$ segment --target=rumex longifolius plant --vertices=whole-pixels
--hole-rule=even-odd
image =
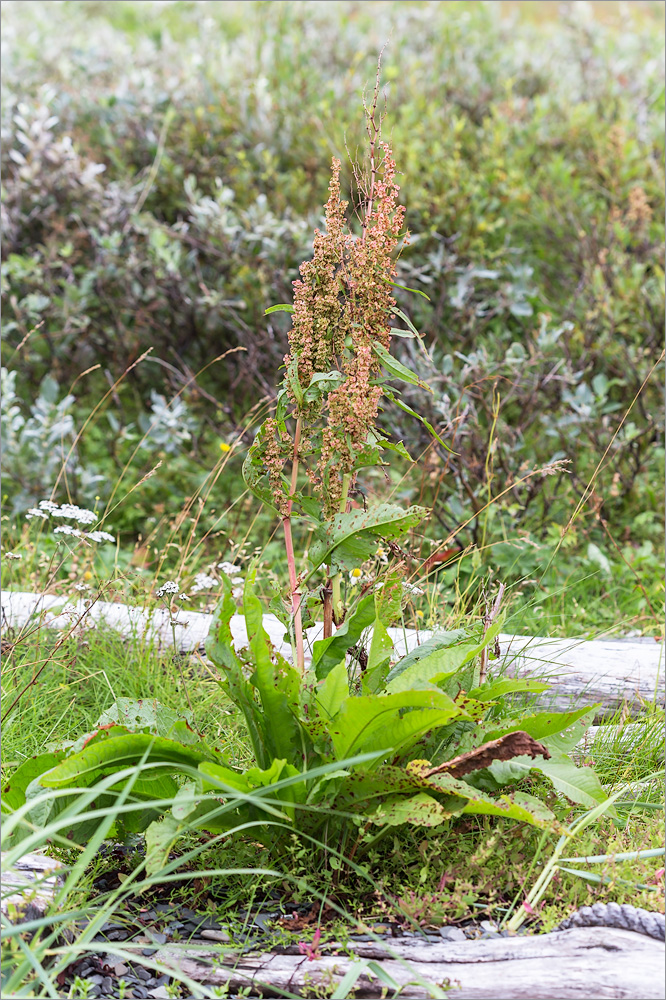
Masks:
[[[283,523],[289,599],[273,603],[291,639],[291,660],[274,647],[264,626],[263,606],[255,591],[256,565],[247,574],[242,597],[248,644],[237,650],[230,623],[237,610],[232,581],[223,576],[224,593],[215,613],[206,648],[227,696],[243,714],[256,765],[241,772],[173,713],[157,704],[122,701],[101,717],[94,732],[66,750],[41,755],[18,768],[5,790],[5,808],[25,821],[12,823],[13,837],[22,838],[54,812],[62,817],[63,838],[83,841],[95,820],[69,822],[66,790],[103,784],[101,802],[123,790],[108,779],[134,764],[142,769],[129,794],[130,811],[117,815],[115,834],[146,831],[149,865],[158,868],[179,836],[195,828],[222,835],[248,828],[277,851],[294,828],[312,834],[335,823],[358,829],[356,841],[370,824],[435,826],[462,812],[502,816],[541,826],[556,823],[554,813],[538,798],[512,787],[536,768],[568,799],[592,807],[606,798],[591,768],[576,769],[568,755],[592,720],[595,710],[582,709],[564,713],[534,712],[513,718],[503,709],[505,696],[518,692],[537,693],[547,686],[528,680],[492,680],[479,668],[479,656],[500,631],[499,618],[482,632],[440,631],[398,660],[389,630],[400,618],[406,596],[399,540],[427,515],[425,508],[382,502],[351,508],[360,470],[387,464],[386,453],[406,450],[376,426],[383,397],[402,405],[394,382],[419,383],[419,378],[390,354],[392,334],[418,335],[391,295],[398,244],[406,238],[391,147],[382,141],[375,103],[368,114],[369,145],[366,169],[355,168],[358,232],[349,227],[340,191],[340,161],[333,160],[324,234],[316,230],[312,259],[301,265],[292,305],[279,307],[292,313],[289,349],[274,413],[260,428],[243,467],[248,487]],[[396,555],[380,580],[371,580],[348,606],[343,599],[342,576],[374,553],[381,542]],[[291,522],[301,518],[311,535],[306,558],[297,561]],[[438,735],[436,760],[424,759],[425,738]],[[43,795],[48,788],[59,791],[53,801]],[[397,316],[408,330],[392,327]]]

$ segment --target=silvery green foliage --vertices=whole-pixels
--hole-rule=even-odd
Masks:
[[[139,425],[145,437],[143,448],[163,450],[168,454],[175,454],[181,451],[192,439],[197,429],[197,421],[189,414],[186,403],[178,396],[169,401],[162,395],[151,389],[151,410],[149,414],[140,414]]]
[[[41,382],[38,394],[26,415],[24,406],[16,393],[16,371],[9,372],[3,367],[1,371],[1,398],[0,405],[2,454],[1,458],[3,479],[13,482],[15,488],[11,490],[13,512],[21,512],[31,507],[37,497],[49,495],[64,462],[70,490],[74,489],[81,498],[88,500],[95,496],[103,476],[81,467],[76,451],[72,447],[76,434],[74,419],[69,411],[75,401],[75,396],[66,395],[61,398],[59,385],[52,376],[46,376]]]

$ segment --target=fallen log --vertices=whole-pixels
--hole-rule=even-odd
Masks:
[[[599,721],[623,707],[630,714],[639,714],[643,706],[654,702],[663,705],[665,697],[663,643],[648,639],[564,639],[507,635],[499,635],[501,655],[495,670],[516,677],[538,677],[552,682],[553,688],[542,697],[543,704],[558,710],[569,709],[574,702],[582,706],[600,703]],[[175,644],[179,652],[202,651],[213,616],[199,612],[180,611],[174,619],[165,608],[145,609],[109,602],[72,601],[56,596],[12,591],[2,593],[2,624],[16,630],[34,623],[66,630],[73,627],[80,629],[103,624],[130,638],[155,642],[166,648]],[[432,635],[431,631],[388,629],[397,657],[413,649]],[[273,614],[264,615],[264,626],[272,642],[283,655],[291,657],[291,647],[285,639],[285,628]],[[234,615],[230,623],[234,645],[239,649],[248,642],[244,616]],[[322,625],[307,630],[307,648],[321,636]]]
[[[247,987],[265,997],[291,995],[309,997],[333,990],[353,967],[359,973],[348,993],[358,998],[379,998],[385,995],[386,985],[366,963],[380,962],[383,972],[392,978],[404,998],[416,1000],[433,996],[427,984],[438,984],[458,1000],[602,1000],[619,997],[628,1000],[664,1000],[664,943],[635,933],[611,928],[589,927],[538,935],[459,942],[434,943],[411,939],[382,942],[350,942],[347,948],[333,944],[325,950],[333,952],[311,960],[301,954],[269,953],[234,954],[220,950],[164,947],[154,956],[155,961],[182,972],[199,983],[228,989],[229,994]]]
[[[540,935],[436,943],[413,937],[399,939],[327,944],[309,958],[293,945],[277,953],[240,953],[221,947],[168,944],[151,957],[154,963],[181,973],[208,988],[225,988],[229,994],[246,989],[262,997],[327,995],[348,975],[349,995],[359,999],[384,997],[389,976],[399,996],[411,1000],[433,997],[433,984],[460,1000],[607,1000],[663,1000],[665,994],[664,973],[664,944],[654,938],[610,927],[579,927]],[[24,856],[2,875],[2,913],[11,920],[37,918],[45,912],[60,881],[57,873],[60,863],[35,852]]]
[[[53,900],[56,891],[62,884],[62,877],[57,873],[62,867],[60,862],[38,852],[27,854],[15,861],[11,867],[6,864],[6,857],[2,854],[0,881],[0,910],[4,916],[25,916],[33,919],[43,916]]]

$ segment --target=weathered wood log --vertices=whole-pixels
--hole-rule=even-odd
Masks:
[[[542,935],[472,941],[432,943],[409,938],[388,943],[350,942],[355,956],[351,959],[340,945],[338,952],[310,960],[302,955],[261,953],[235,954],[219,950],[164,947],[153,958],[207,986],[228,987],[230,993],[248,986],[264,997],[291,995],[313,997],[316,988],[333,989],[357,960],[377,960],[410,1000],[432,997],[426,982],[451,988],[451,996],[459,1000],[600,1000],[613,997],[628,1000],[664,1000],[664,944],[647,937],[622,930],[595,927],[574,929]],[[353,987],[357,998],[380,998],[386,985],[367,967],[361,971]]]
[[[638,714],[642,706],[653,701],[664,704],[663,643],[647,639],[604,639],[594,640],[515,636],[499,635],[501,658],[499,667],[510,676],[543,678],[552,682],[553,688],[542,697],[543,703],[559,710],[569,709],[574,701],[580,705],[602,704],[599,721],[624,705],[631,714]],[[67,601],[52,595],[5,591],[2,595],[3,623],[17,629],[36,619],[48,626],[66,630],[73,627],[85,628],[95,623],[103,623],[129,637],[142,638],[169,647],[175,640],[178,651],[201,650],[213,616],[199,612],[179,611],[172,628],[172,616],[163,608],[149,610],[108,602]],[[414,648],[433,634],[427,631],[388,629],[397,657]],[[284,656],[291,657],[291,647],[285,639],[285,629],[275,616],[264,615],[264,626],[273,643]],[[237,649],[248,643],[244,616],[236,614],[231,621],[232,636]],[[321,636],[322,625],[307,630],[307,648]]]
[[[10,867],[6,865],[6,855],[2,854],[0,881],[0,910],[4,916],[20,915],[30,907],[29,914],[31,919],[42,915],[51,904],[56,891],[63,882],[57,871],[63,866],[59,862],[40,853],[35,852],[24,855]]]
[[[638,714],[643,706],[654,701],[664,705],[664,676],[663,643],[652,640],[614,639],[576,640],[500,635],[499,639],[507,675],[517,677],[538,676],[554,685],[542,698],[560,710],[576,702],[580,705],[601,703],[606,710],[598,714],[602,718],[622,707],[632,714]]]

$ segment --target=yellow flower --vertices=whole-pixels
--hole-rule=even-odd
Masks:
[[[350,574],[352,578],[359,578],[362,574],[362,572],[360,568],[357,567],[352,570]]]
[[[231,446],[226,442],[224,441],[220,441],[219,445],[220,449],[223,453],[227,453],[231,450]]]
[[[418,618],[423,619],[424,615],[423,611],[422,610],[418,610],[417,609],[416,614]]]
[[[88,570],[84,572],[83,577],[84,580],[87,581],[91,580],[93,577],[93,575],[91,571]]]

